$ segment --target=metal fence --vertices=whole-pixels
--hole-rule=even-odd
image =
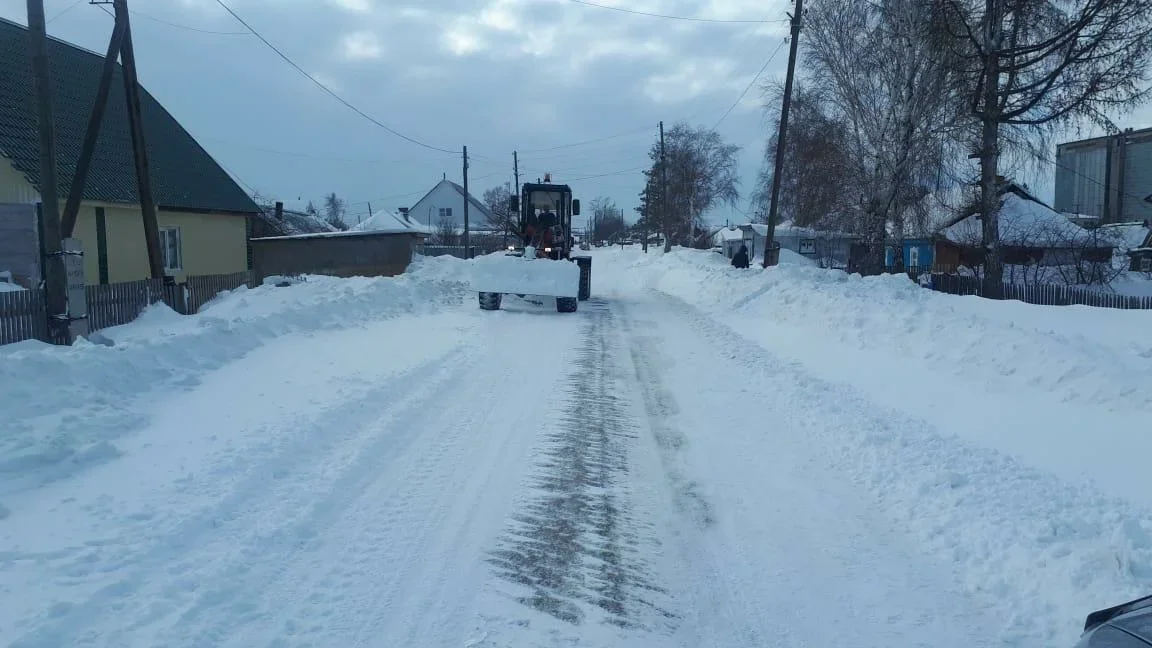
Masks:
[[[86,287],[89,329],[94,331],[131,322],[149,305],[162,302],[180,314],[194,314],[221,292],[232,290],[249,284],[249,273],[189,277],[184,284],[166,285],[159,279],[153,279],[113,284],[91,285]],[[0,345],[31,339],[48,341],[44,291],[39,289],[0,293]]]
[[[1080,305],[1105,308],[1137,310],[1152,310],[1152,296],[1129,296],[1083,289],[1071,286],[1055,284],[1015,284],[1003,283],[1003,299],[1016,300],[1035,305],[1057,306]],[[983,296],[983,287],[980,278],[952,274],[932,273],[929,287],[935,291],[956,295]]]

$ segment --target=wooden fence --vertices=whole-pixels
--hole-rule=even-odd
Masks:
[[[43,293],[37,289],[11,292],[0,292],[0,345],[8,344],[29,339],[47,340],[47,323]]]
[[[86,286],[89,328],[94,331],[131,322],[149,305],[162,301],[177,312],[183,314],[196,314],[205,304],[219,294],[249,284],[249,273],[188,277],[186,283],[175,285],[164,285],[162,280],[154,279],[114,284]],[[39,289],[0,293],[0,345],[31,339],[47,340],[47,324],[43,291]]]
[[[1152,310],[1152,296],[1129,296],[1083,289],[1065,285],[1053,284],[1015,284],[1003,283],[1004,299],[1016,300],[1035,305],[1057,306],[1080,305],[1105,308],[1137,310]],[[932,273],[931,288],[936,291],[955,295],[983,296],[983,289],[981,280],[975,277]]]

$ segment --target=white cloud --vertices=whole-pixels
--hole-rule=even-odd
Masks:
[[[374,4],[373,0],[330,0],[328,1],[340,8],[353,13],[364,14],[370,13],[374,8]]]
[[[355,61],[380,59],[383,55],[384,48],[376,34],[370,31],[358,31],[344,35],[342,40],[341,49],[342,56],[346,59]]]

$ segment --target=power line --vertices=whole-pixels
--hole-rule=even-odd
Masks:
[[[227,35],[250,36],[249,32],[232,32],[209,30],[193,27],[168,21],[137,11],[133,9],[129,9],[129,14],[147,19],[162,24],[172,27],[195,32],[214,35]],[[104,4],[96,4],[102,11],[110,17],[115,18],[114,14],[107,9]],[[69,10],[65,10],[56,16],[58,17]]]
[[[586,0],[567,0],[573,3],[585,6],[642,16],[666,19],[693,22],[723,24],[760,24],[788,22],[786,19],[768,20],[736,19],[715,19],[672,15],[647,12],[594,3]]]
[[[729,107],[715,124],[711,130],[715,130],[743,100],[749,91],[764,73],[768,67],[787,42],[785,37],[772,53],[760,69],[734,103]]]
[[[50,23],[71,11],[85,0],[75,0],[71,5],[55,14],[53,17],[46,20],[45,25]]]
[[[368,121],[393,135],[418,146],[431,150],[454,155],[459,153],[458,151],[441,148],[426,143],[404,134],[391,128],[367,114],[349,102],[312,76],[276,47],[237,14],[222,0],[215,1],[283,60],[318,87],[344,105]]]

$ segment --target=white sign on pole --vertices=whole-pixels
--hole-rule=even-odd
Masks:
[[[70,321],[71,338],[87,336],[89,332],[89,328],[82,242],[78,239],[72,238],[62,239],[67,281],[68,314]]]

